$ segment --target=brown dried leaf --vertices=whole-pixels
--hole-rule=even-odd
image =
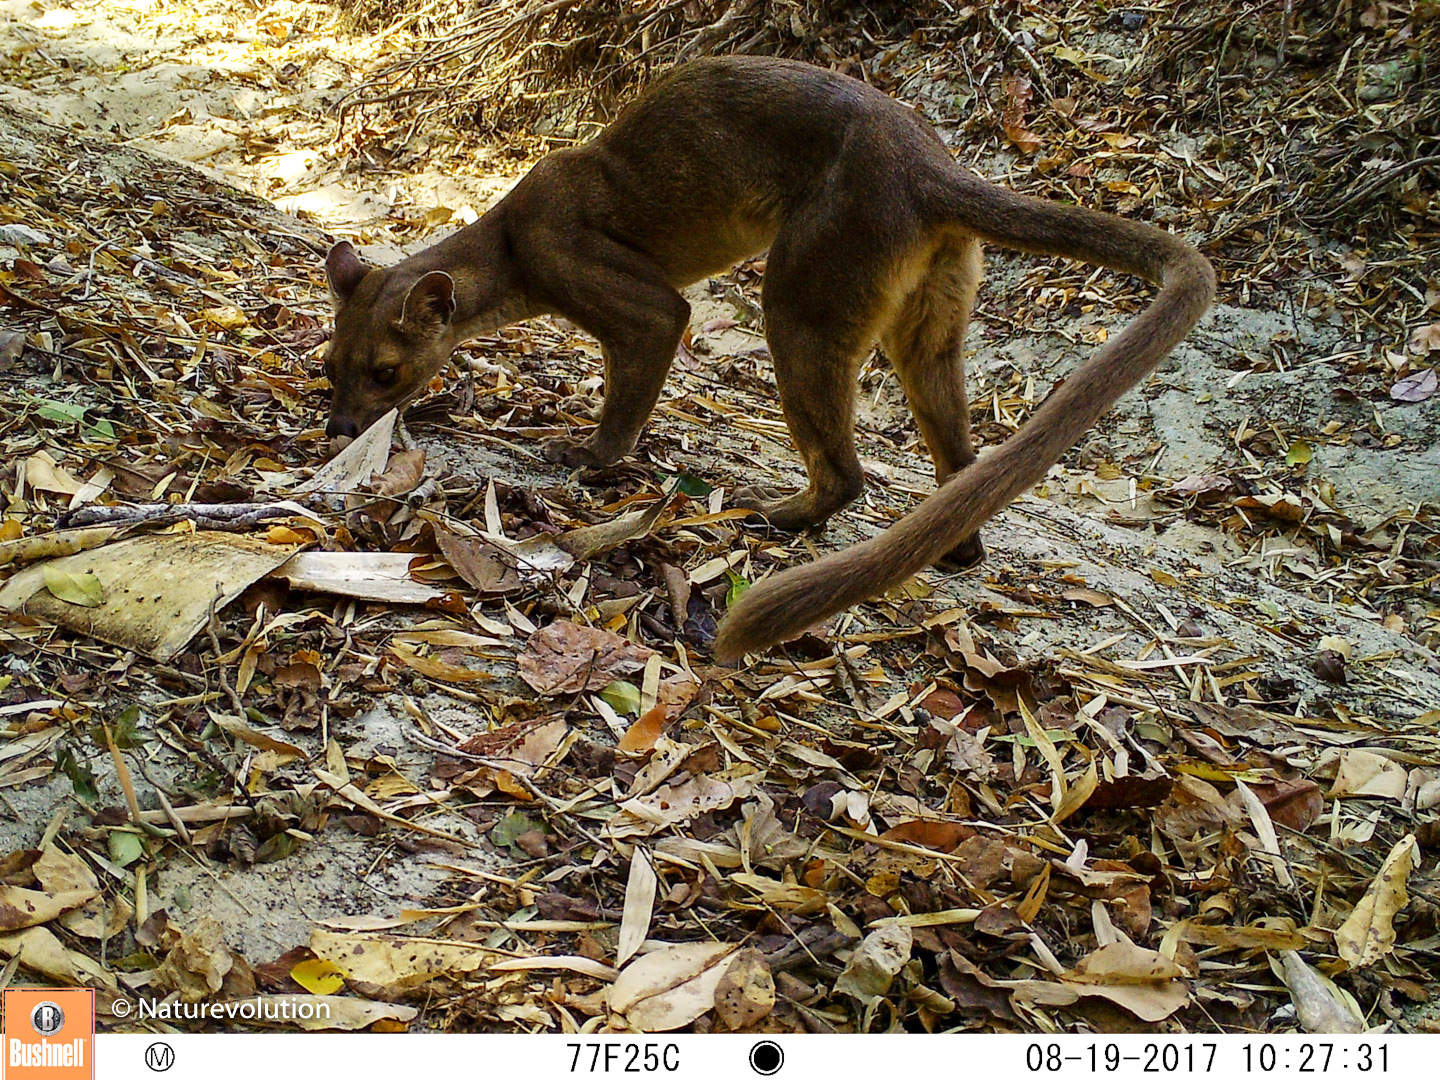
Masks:
[[[517,592],[523,588],[523,582],[512,561],[498,552],[494,546],[483,540],[462,537],[445,528],[437,526],[434,531],[438,549],[444,558],[466,582],[482,596],[499,596]]]
[[[902,822],[888,829],[880,835],[882,839],[897,841],[949,853],[965,841],[976,835],[976,830],[972,827],[956,822],[923,819]]]
[[[1293,780],[1253,783],[1248,786],[1260,800],[1275,823],[1298,832],[1305,832],[1318,820],[1324,809],[1324,796],[1317,783],[1311,780],[1302,778]]]
[[[1433,351],[1440,351],[1440,321],[1418,327],[1412,333],[1408,343],[1409,352],[1419,355],[1425,355]]]
[[[1399,800],[1404,796],[1408,779],[1407,769],[1383,755],[1362,749],[1339,750],[1339,766],[1328,797],[1367,797]]]
[[[601,689],[613,680],[642,670],[654,650],[635,644],[607,631],[581,626],[565,620],[558,620],[532,634],[519,658],[518,671],[521,678],[540,694],[547,696]]]
[[[758,949],[746,948],[737,953],[716,987],[715,1010],[720,1019],[732,1030],[739,1030],[757,1023],[770,1014],[776,1004],[776,991],[774,979],[763,954]]]
[[[1100,780],[1086,805],[1092,809],[1128,809],[1157,806],[1164,802],[1172,790],[1174,782],[1171,777],[1158,773],[1154,775],[1138,775],[1132,774],[1107,780]]]
[[[606,991],[606,1002],[612,1011],[622,1014],[630,1028],[639,1031],[669,1031],[690,1023],[714,1007],[717,989],[734,955],[735,945],[719,942],[691,942],[664,946],[637,958],[624,969]]]
[[[1072,588],[1064,591],[1061,596],[1066,600],[1073,602],[1086,604],[1092,607],[1099,608],[1113,606],[1115,602],[1113,597],[1099,591],[1087,588]]]
[[[653,914],[658,879],[647,852],[638,844],[633,850],[627,883],[621,924],[619,931],[615,966],[622,966],[637,952],[648,934]]]
[[[647,753],[654,748],[656,742],[663,732],[668,716],[668,709],[662,704],[657,704],[632,724],[621,737],[617,744],[619,750],[629,753]]]
[[[423,479],[426,456],[425,451],[419,448],[411,450],[403,450],[392,455],[384,472],[372,475],[368,487],[372,493],[383,498],[392,498],[406,494],[415,489]]]
[[[834,985],[834,992],[848,994],[867,1004],[885,994],[889,989],[894,977],[909,960],[913,946],[913,932],[907,925],[893,924],[870,932],[855,951]]]
[[[1414,833],[1408,834],[1394,845],[1363,897],[1336,933],[1337,953],[1353,968],[1368,966],[1393,951],[1396,939],[1394,916],[1408,903],[1407,882],[1419,850]]]
[[[1202,502],[1216,501],[1233,487],[1233,482],[1226,476],[1215,474],[1192,474],[1174,482],[1170,489],[1170,493],[1183,498],[1194,498]]]
[[[440,660],[434,657],[421,655],[414,646],[406,642],[391,641],[390,652],[406,666],[426,677],[443,682],[463,683],[489,680],[494,677],[490,672],[466,668]]]

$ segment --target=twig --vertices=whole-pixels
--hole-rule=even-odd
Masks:
[[[1006,40],[1007,44],[1020,54],[1036,78],[1047,100],[1054,100],[1055,94],[1043,69],[1034,57],[1010,30],[1000,23],[992,7],[987,5],[985,9],[989,21],[994,29]]]
[[[1355,189],[1351,194],[1319,216],[1321,220],[1333,219],[1349,205],[1370,195],[1409,170],[1440,165],[1440,155],[1428,156],[1404,161],[1380,173]]]
[[[80,527],[100,525],[172,524],[179,521],[194,521],[197,527],[219,531],[243,531],[267,520],[297,516],[297,506],[271,503],[249,503],[215,504],[195,503],[179,504],[158,503],[141,505],[83,506],[64,516],[60,527]]]

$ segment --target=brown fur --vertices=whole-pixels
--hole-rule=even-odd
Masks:
[[[1214,271],[1198,252],[1160,229],[1084,209],[1021,196],[975,177],[955,164],[929,126],[910,110],[857,80],[791,61],[733,56],[687,64],[654,86],[591,143],[543,158],[484,218],[433,247],[385,270],[369,269],[342,243],[326,258],[338,319],[326,366],[334,391],[328,432],[352,435],[419,392],[464,339],[543,312],[562,314],[597,336],[605,357],[606,399],[590,438],[547,442],[546,456],[573,466],[608,466],[630,452],[655,403],[690,314],[678,290],[769,247],[762,297],[768,338],[787,422],[810,476],[808,489],[784,498],[758,488],[740,489],[734,501],[788,530],[817,525],[861,493],[863,478],[853,439],[855,374],[866,353],[878,340],[898,372],[942,484],[936,494],[882,535],[756,585],[726,616],[715,645],[724,661],[766,647],[887,588],[947,554],[967,563],[984,556],[978,526],[1031,485],[1186,334],[1213,299]],[[1155,302],[1054,391],[1017,435],[977,462],[970,437],[961,348],[981,272],[980,242],[1092,262],[1140,276],[1161,287]]]

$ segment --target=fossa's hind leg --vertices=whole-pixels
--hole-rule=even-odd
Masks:
[[[975,460],[964,380],[963,343],[982,271],[980,244],[971,237],[958,237],[944,242],[931,259],[928,270],[898,308],[882,335],[882,344],[903,385],[908,400],[933,461],[938,485],[943,483]],[[945,559],[964,568],[980,562],[986,554],[979,532],[961,540]]]
[[[796,531],[821,524],[863,491],[863,475],[853,440],[854,404],[854,372],[861,347],[852,339],[788,314],[775,305],[766,304],[767,335],[787,425],[808,471],[808,487],[787,497],[757,484],[736,489],[733,504],[759,511],[777,528]]]
[[[863,475],[854,442],[855,378],[860,360],[873,342],[874,275],[866,276],[866,266],[837,267],[825,248],[834,216],[818,206],[802,220],[792,220],[772,244],[762,289],[767,336],[786,422],[808,473],[808,488],[787,497],[757,484],[736,490],[734,505],[757,510],[779,529],[797,530],[819,525],[863,491]]]

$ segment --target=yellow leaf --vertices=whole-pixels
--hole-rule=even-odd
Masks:
[[[266,542],[272,544],[308,544],[314,542],[315,536],[307,532],[301,532],[284,525],[271,526],[267,533]]]
[[[1338,955],[1353,968],[1366,966],[1382,958],[1393,950],[1397,938],[1393,923],[1395,915],[1408,904],[1407,882],[1418,851],[1415,834],[1408,834],[1393,846],[1367,892],[1335,935]]]
[[[344,976],[340,969],[327,960],[317,958],[299,962],[290,971],[290,977],[311,994],[328,995],[336,993],[344,986]]]
[[[219,329],[226,330],[235,329],[246,325],[248,320],[245,314],[237,307],[230,305],[225,305],[203,309],[199,314],[199,319]]]
[[[1287,465],[1297,465],[1309,463],[1313,458],[1313,448],[1305,441],[1297,438],[1290,446],[1286,454],[1285,459]]]
[[[100,579],[91,571],[76,573],[47,563],[42,566],[43,581],[47,590],[59,600],[84,607],[97,607],[104,603],[104,590]]]

